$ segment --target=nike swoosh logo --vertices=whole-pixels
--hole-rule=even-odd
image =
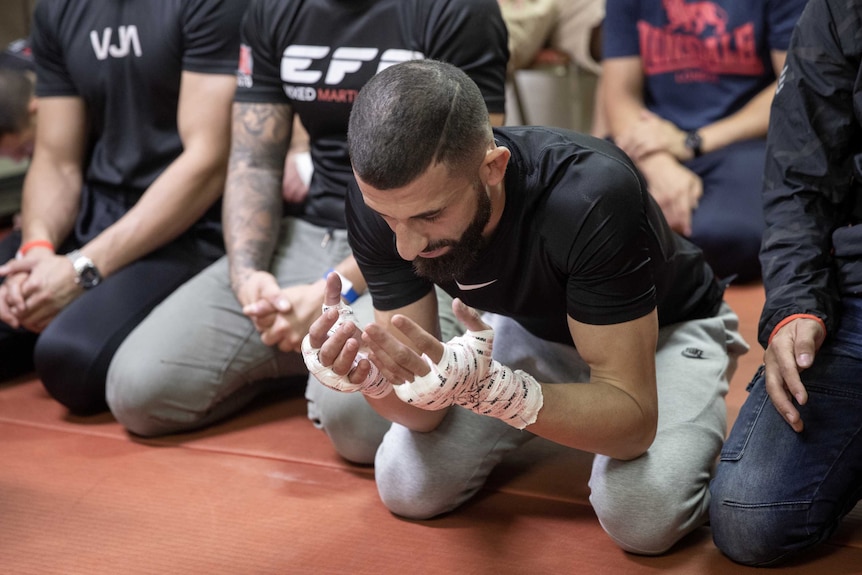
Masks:
[[[499,280],[495,279],[490,281],[478,284],[473,284],[463,285],[456,281],[455,282],[459,289],[463,291],[467,291],[479,289],[486,287],[498,281]]]

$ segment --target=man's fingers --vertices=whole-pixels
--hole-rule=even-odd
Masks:
[[[392,326],[406,336],[418,353],[427,355],[435,362],[439,361],[442,356],[442,343],[433,335],[429,333],[407,316],[397,315],[392,318]]]
[[[309,329],[310,344],[315,348],[321,348],[328,338],[328,333],[339,318],[338,310],[334,309],[329,309],[313,322]]]
[[[468,330],[476,332],[490,329],[490,326],[483,321],[479,312],[463,303],[459,298],[454,298],[452,304],[452,308],[457,320],[461,322]]]
[[[11,259],[1,266],[0,267],[0,276],[8,276],[20,272],[30,272],[36,263],[34,260],[26,259]]]
[[[800,319],[793,323],[790,327],[796,328],[793,339],[793,354],[797,365],[800,370],[806,369],[812,365],[817,351],[824,338],[824,331],[820,323],[816,321],[807,319]]]
[[[370,324],[366,329],[363,337],[363,341],[371,351],[369,358],[383,373],[392,382],[410,381],[418,375],[426,375],[430,370],[428,366],[418,353],[375,324]],[[438,362],[442,355],[442,344],[435,339],[436,344],[441,348],[431,359]],[[407,322],[402,322],[406,330],[411,331],[412,327],[407,327]],[[431,347],[427,341],[423,345],[427,347]],[[420,353],[426,353],[423,349]]]
[[[341,301],[341,288],[342,288],[340,275],[332,271],[327,277],[324,299],[324,305],[329,306],[333,306],[338,305]]]
[[[801,432],[804,426],[801,417],[797,408],[792,401],[792,389],[782,374],[782,370],[779,366],[768,363],[764,373],[766,390],[775,408],[785,421],[797,432]],[[798,384],[804,392],[804,387],[799,380],[798,375],[794,370]]]
[[[353,368],[360,345],[359,341],[354,337],[354,330],[356,326],[349,322],[339,326],[326,341],[320,349],[318,357],[321,364],[330,367],[332,371],[341,376],[348,375]]]
[[[271,302],[265,299],[261,299],[245,306],[242,309],[244,315],[251,318],[260,318],[264,316],[276,313],[276,308]]]

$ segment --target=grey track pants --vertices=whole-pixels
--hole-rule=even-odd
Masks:
[[[598,455],[593,458],[589,499],[605,531],[625,550],[642,554],[661,554],[687,533],[704,523],[709,505],[709,479],[726,434],[726,407],[724,399],[739,357],[748,347],[737,331],[738,319],[726,304],[717,316],[666,326],[660,330],[657,355],[659,414],[657,437],[646,454],[632,461],[621,461]],[[536,437],[526,431],[519,431],[499,421],[454,407],[437,429],[429,433],[415,433],[395,423],[385,437],[375,460],[378,489],[384,502],[393,513],[412,518],[428,518],[452,510],[474,495],[506,454]],[[507,317],[485,315],[495,329],[494,357],[507,366],[524,370],[543,382],[588,381],[590,371],[573,347],[537,339]]]

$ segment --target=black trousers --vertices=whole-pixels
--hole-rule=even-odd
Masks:
[[[59,313],[41,334],[35,334],[0,322],[0,378],[8,379],[35,369],[48,392],[71,411],[82,415],[106,411],[105,390],[106,375],[113,355],[127,335],[147,316],[149,312],[179,286],[223,254],[222,246],[185,236],[155,252],[123,268],[80,296]],[[0,241],[0,263],[13,257],[20,243],[20,234],[14,233]],[[60,251],[65,252],[73,246],[63,246]]]

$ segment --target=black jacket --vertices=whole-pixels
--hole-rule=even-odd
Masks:
[[[828,335],[838,327],[841,297],[862,295],[862,2],[855,0],[810,0],[795,29],[772,107],[764,182],[764,208],[767,225],[761,252],[766,299],[759,326],[759,340],[764,349],[776,324],[789,315],[801,313],[813,314],[825,322]]]

